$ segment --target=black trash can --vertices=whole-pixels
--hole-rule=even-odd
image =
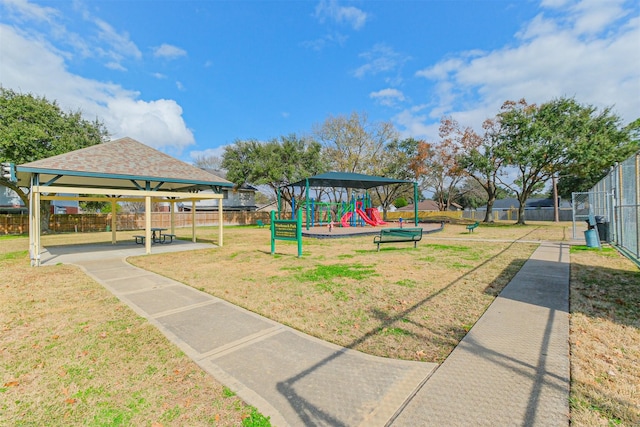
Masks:
[[[599,238],[601,242],[609,242],[610,238],[610,224],[606,217],[602,216],[595,216],[596,223],[598,231]]]

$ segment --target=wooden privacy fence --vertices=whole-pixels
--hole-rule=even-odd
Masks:
[[[109,230],[111,225],[111,214],[56,214],[50,216],[49,229],[53,232],[59,233],[66,232],[96,232]],[[247,225],[256,224],[257,220],[261,220],[265,223],[269,223],[269,212],[228,211],[223,213],[224,225]],[[19,215],[9,214],[0,216],[0,234],[19,234],[28,233],[28,215]],[[144,229],[145,217],[143,213],[119,213],[116,218],[117,224],[117,230],[133,230]],[[219,224],[219,216],[217,212],[196,212],[195,219],[197,226],[213,226]],[[171,214],[167,212],[152,212],[152,227],[169,228],[171,224]],[[175,212],[175,227],[192,227],[192,212]]]

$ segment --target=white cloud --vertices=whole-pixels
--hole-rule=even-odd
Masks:
[[[314,40],[305,41],[301,43],[303,47],[318,51],[322,50],[326,47],[330,45],[334,45],[343,46],[346,42],[348,40],[348,36],[342,34],[337,32],[331,34],[327,34],[324,36]]]
[[[400,91],[396,89],[391,88],[387,88],[379,91],[370,93],[369,97],[373,99],[377,102],[382,105],[389,106],[395,106],[399,102],[406,100],[404,94]]]
[[[186,51],[178,47],[172,45],[166,44],[162,44],[161,46],[154,48],[154,56],[160,58],[168,59],[169,60],[173,60],[187,55]]]
[[[395,116],[394,115],[393,121],[401,126],[401,130],[400,133],[402,138],[406,138],[411,137],[419,139],[423,139],[429,142],[437,141],[439,136],[439,123],[433,123],[425,124],[429,121],[427,115],[422,113],[423,106],[418,106],[413,108],[404,110]]]
[[[50,49],[55,50],[67,58],[71,58],[77,55],[83,58],[106,58],[105,67],[115,70],[125,71],[126,67],[121,62],[127,58],[140,59],[142,55],[139,49],[129,38],[128,33],[114,29],[111,25],[104,21],[96,18],[79,2],[74,2],[74,7],[80,14],[82,20],[89,22],[92,26],[86,34],[80,35],[67,29],[59,11],[50,7],[43,7],[30,3],[25,0],[5,0],[0,3],[8,13],[12,22],[17,23],[16,30],[21,32],[26,38],[47,40],[50,44]],[[40,26],[42,32],[38,33],[33,30],[30,25],[18,25],[29,21],[44,25]]]
[[[329,19],[340,24],[345,24],[350,25],[353,29],[358,30],[364,26],[368,18],[368,14],[353,6],[340,6],[336,0],[321,0],[316,7],[315,15],[321,23]]]
[[[121,63],[115,62],[109,62],[105,64],[105,67],[117,71],[127,71],[127,70]]]
[[[52,18],[58,15],[57,10],[49,7],[44,7],[28,2],[25,0],[3,0],[3,2],[9,11],[20,17],[41,22],[50,22]]]
[[[11,27],[0,23],[0,33],[3,41],[0,45],[0,73],[3,87],[56,100],[65,109],[80,110],[87,119],[99,118],[103,121],[114,138],[129,136],[156,148],[162,148],[174,154],[179,154],[186,147],[194,143],[193,133],[186,125],[182,117],[182,109],[175,101],[163,99],[150,101],[139,100],[139,93],[125,89],[118,85],[89,79],[70,73],[66,68],[64,57],[41,38],[28,38]]]
[[[355,77],[361,78],[367,75],[374,75],[382,73],[389,73],[394,72],[399,73],[405,62],[411,59],[397,52],[396,52],[390,47],[382,43],[378,43],[370,50],[362,53],[358,56],[365,60],[365,64],[356,69],[353,73]]]
[[[531,103],[541,103],[560,97],[574,97],[578,102],[599,107],[611,106],[627,123],[637,118],[640,110],[640,52],[637,45],[640,38],[640,17],[621,7],[622,2],[603,2],[589,1],[546,1],[543,6],[554,7],[553,14],[546,16],[543,10],[517,33],[513,44],[488,52],[460,52],[417,72],[415,76],[427,78],[434,86],[434,98],[430,113],[420,116],[401,116],[408,125],[415,128],[414,120],[433,118],[451,114],[462,123],[461,117],[465,117],[479,127],[483,119],[495,115],[504,101],[524,98]]]
[[[112,57],[116,59],[120,59],[124,57],[129,57],[139,59],[143,56],[135,44],[129,39],[129,35],[125,32],[117,31],[110,25],[104,21],[99,19],[94,19],[93,21],[99,30],[98,33],[98,38],[108,46],[108,49],[100,49],[103,53],[104,56]]]
[[[226,145],[224,146],[220,146],[215,148],[203,150],[195,150],[189,152],[189,157],[195,161],[199,158],[203,158],[214,157],[222,158],[223,157]]]

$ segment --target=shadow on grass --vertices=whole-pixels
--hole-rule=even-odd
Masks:
[[[310,367],[287,379],[277,384],[277,389],[281,395],[285,397],[304,425],[323,425],[344,426],[345,424],[332,415],[318,407],[301,395],[295,389],[295,385],[317,370],[343,355],[345,350],[339,350]],[[483,262],[460,277],[404,310],[391,314],[378,310],[373,313],[380,322],[378,326],[370,330],[344,347],[348,349],[353,349],[378,334],[386,328],[390,328],[393,324],[399,321],[450,289],[463,282],[468,277],[510,250],[518,241],[514,241],[501,251]],[[466,332],[463,328],[457,332],[454,327],[449,332],[455,334],[458,341],[464,337]],[[498,276],[505,282],[504,275],[513,273],[508,267]],[[520,239],[527,238],[528,233]],[[425,377],[422,384],[427,381]],[[438,335],[443,340],[442,334]]]
[[[620,257],[614,248],[604,246],[601,250],[583,247],[572,247],[572,253],[577,255],[571,265],[572,282],[570,312],[574,315],[581,314],[586,317],[585,321],[598,326],[597,337],[586,332],[576,336],[572,344],[576,364],[583,365],[582,370],[593,369],[593,365],[589,360],[593,355],[579,347],[576,340],[612,343],[620,341],[611,347],[625,346],[623,339],[616,340],[616,334],[624,334],[629,337],[633,329],[640,330],[640,271],[634,267],[630,270],[612,268],[608,263],[608,259]],[[637,350],[629,349],[630,354],[621,353],[614,364],[610,361],[615,377],[611,378],[602,364],[602,374],[594,373],[595,381],[580,381],[585,377],[572,379],[572,395],[570,403],[573,411],[586,413],[586,419],[593,418],[589,413],[598,413],[597,418],[606,418],[610,425],[640,425],[640,411],[637,397],[633,399],[633,393],[627,400],[628,394],[612,393],[609,384],[614,388],[616,382],[631,383],[638,381],[637,363],[632,360]],[[608,326],[610,322],[620,327]]]

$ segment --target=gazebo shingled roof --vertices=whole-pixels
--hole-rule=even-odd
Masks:
[[[92,146],[18,166],[19,185],[29,186],[28,179],[31,173],[40,173],[41,183],[59,176],[55,181],[56,186],[75,186],[121,188],[137,188],[143,182],[149,182],[152,189],[168,191],[187,191],[215,187],[232,187],[233,183],[181,161],[133,139],[127,137]]]

